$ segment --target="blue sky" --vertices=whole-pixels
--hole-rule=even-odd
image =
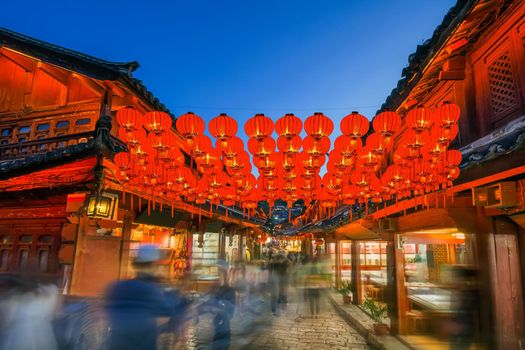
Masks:
[[[366,1],[334,0],[274,0],[142,1],[121,0],[91,1],[26,1],[3,3],[0,13],[0,26],[108,60],[125,61],[138,60],[142,66],[134,73],[176,116],[191,110],[208,120],[223,111],[241,121],[261,112],[275,119],[290,111],[303,118],[321,110],[337,122],[354,109],[371,118],[396,84],[409,55],[425,40],[429,38],[455,0],[388,0]]]

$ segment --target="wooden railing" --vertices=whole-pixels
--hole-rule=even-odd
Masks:
[[[72,145],[89,142],[89,140],[94,138],[95,132],[93,131],[64,135],[18,143],[14,144],[0,145],[0,160],[12,159],[17,158],[21,158],[37,154],[40,154],[49,152]]]

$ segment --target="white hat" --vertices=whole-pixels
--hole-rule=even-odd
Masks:
[[[142,245],[138,250],[138,252],[134,262],[139,263],[145,263],[154,262],[160,260],[161,257],[160,250],[156,245]]]

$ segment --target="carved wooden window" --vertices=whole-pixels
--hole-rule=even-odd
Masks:
[[[45,123],[43,124],[39,124],[36,129],[36,131],[40,132],[49,131],[50,127],[50,124],[49,123]]]
[[[80,118],[82,119],[78,119],[75,124],[78,126],[89,125],[91,123],[91,119],[89,118]]]
[[[12,132],[13,129],[11,128],[4,128],[3,130],[2,128],[1,136],[3,137],[7,137],[11,136]]]
[[[60,121],[56,123],[56,129],[64,129],[69,128],[70,122],[67,120],[62,120],[64,121]]]
[[[20,128],[19,126],[18,133],[21,134],[26,134],[30,133],[31,129],[31,127],[29,126],[21,126]]]
[[[493,113],[497,115],[504,113],[517,107],[519,102],[511,61],[508,50],[505,52],[487,67],[490,92],[490,103]]]

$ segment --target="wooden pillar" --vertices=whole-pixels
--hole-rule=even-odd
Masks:
[[[517,225],[505,216],[497,216],[494,220],[495,235],[494,236],[495,242],[494,246],[495,250],[496,268],[497,292],[495,300],[495,308],[496,334],[499,335],[497,342],[497,348],[502,349],[516,349],[520,348],[525,344],[524,327],[524,317],[523,298],[518,241],[518,230]]]
[[[341,285],[342,276],[341,265],[342,259],[341,248],[341,244],[340,240],[336,236],[335,241],[335,262],[335,287],[340,289]]]
[[[81,291],[79,287],[80,283],[81,276],[81,272],[83,269],[84,257],[84,253],[86,249],[86,238],[87,226],[90,219],[84,214],[80,214],[75,241],[74,255],[73,266],[71,281],[70,292],[72,295],[81,294]]]
[[[397,242],[401,242],[401,234],[395,234],[394,236],[393,253],[394,257],[393,277],[396,288],[395,289],[395,300],[393,300],[396,308],[396,315],[394,315],[396,331],[400,334],[407,334],[407,329],[406,314],[408,310],[408,297],[405,285],[405,266],[404,251],[402,246]]]
[[[126,279],[131,277],[131,271],[129,271],[130,249],[130,246],[132,229],[132,225],[134,218],[133,212],[126,210],[124,215],[122,232],[120,248],[120,264],[119,279]]]
[[[354,296],[353,301],[354,304],[358,305],[362,303],[362,288],[360,259],[359,248],[359,241],[353,240],[351,242],[351,266],[352,270],[351,271],[352,291]]]
[[[388,316],[390,319],[390,331],[392,335],[398,334],[399,330],[399,318],[397,296],[397,280],[398,282],[396,271],[396,255],[395,242],[392,240],[387,243],[386,249],[387,257],[387,279],[386,298],[386,302],[388,306]]]

